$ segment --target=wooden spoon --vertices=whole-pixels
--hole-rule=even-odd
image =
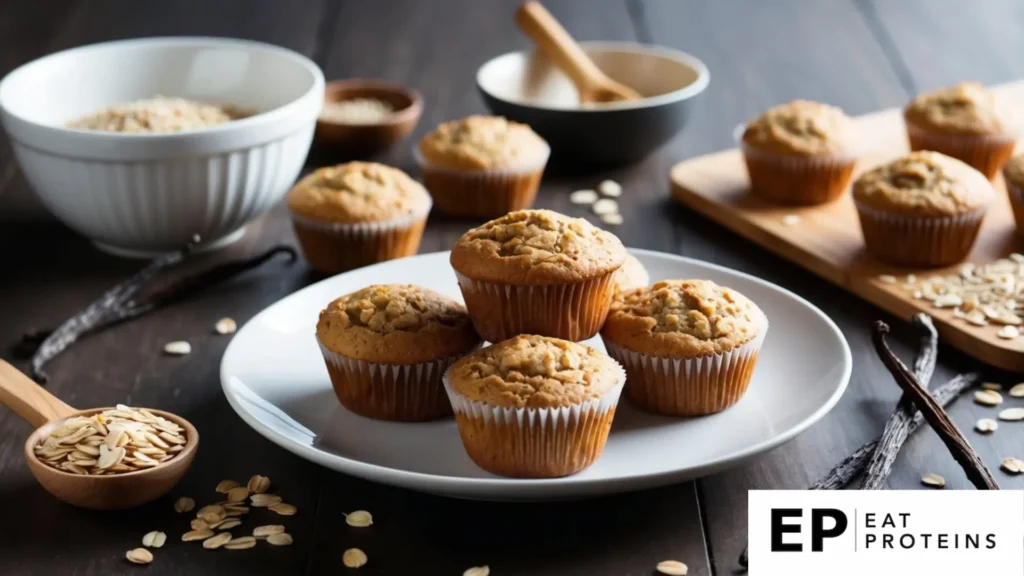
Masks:
[[[532,39],[544,54],[569,77],[577,89],[581,103],[600,103],[642,99],[641,95],[634,89],[610,78],[598,68],[560,23],[539,2],[531,0],[520,6],[515,15],[516,23],[523,32]]]
[[[176,456],[159,465],[138,471],[102,476],[84,476],[56,469],[40,461],[34,451],[34,447],[65,419],[76,416],[88,416],[110,408],[96,408],[85,410],[77,410],[58,399],[5,361],[0,360],[0,401],[36,429],[26,441],[24,451],[29,468],[39,483],[54,496],[70,504],[85,508],[103,510],[131,508],[156,499],[170,491],[186,473],[196,454],[199,438],[197,431],[188,421],[176,415],[158,410],[148,410],[184,428],[187,442]]]

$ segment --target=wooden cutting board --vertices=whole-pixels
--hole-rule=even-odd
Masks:
[[[863,241],[854,205],[848,194],[831,204],[813,207],[781,207],[761,201],[748,193],[748,179],[740,150],[732,149],[679,162],[670,171],[671,192],[674,199],[752,241],[896,315],[909,319],[916,312],[925,312],[932,316],[944,341],[985,362],[1004,369],[1024,372],[1024,335],[1012,340],[997,338],[998,325],[975,326],[953,316],[951,309],[935,309],[928,301],[913,299],[912,292],[901,286],[904,275],[915,274],[918,279],[958,273],[959,265],[944,269],[915,269],[892,266],[874,260],[863,251]],[[1018,238],[1003,182],[999,179],[995,184],[1000,195],[987,214],[976,245],[968,261],[979,263],[992,261],[1016,251],[1024,253],[1024,237]],[[857,173],[908,152],[901,110],[891,109],[855,118],[870,152],[858,163]],[[1024,101],[1024,81],[994,87],[1000,96],[1018,102]],[[893,275],[901,280],[895,284],[886,284],[879,279],[880,275]],[[782,223],[786,215],[798,215],[799,222],[789,225]]]

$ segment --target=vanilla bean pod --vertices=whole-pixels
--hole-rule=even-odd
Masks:
[[[900,387],[910,398],[949,450],[951,454],[964,470],[969,480],[979,489],[999,490],[999,487],[982,460],[945,411],[927,392],[908,369],[893,353],[886,342],[885,336],[889,331],[889,325],[877,320],[872,336],[873,343],[884,364],[889,370]]]
[[[62,352],[81,336],[142,315],[158,308],[180,300],[194,293],[229,279],[245,271],[258,267],[279,254],[287,254],[289,263],[297,260],[297,253],[290,246],[277,246],[253,258],[224,263],[174,281],[141,302],[131,300],[160,272],[182,261],[192,250],[191,245],[184,250],[156,258],[143,270],[112,289],[52,332],[38,332],[25,334],[17,351],[32,356],[32,374],[37,381],[44,383],[47,377],[42,370],[43,365]],[[33,345],[41,339],[41,344]]]
[[[899,452],[909,435],[911,422],[917,410],[906,392],[901,397],[894,411],[890,417],[865,472],[861,490],[878,490],[883,488],[890,474],[894,463]],[[937,352],[938,334],[930,317],[919,313],[914,316],[914,324],[923,328],[925,333],[922,339],[921,351],[915,361],[915,376],[926,389],[934,371]]]

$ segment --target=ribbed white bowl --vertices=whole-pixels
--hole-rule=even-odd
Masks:
[[[222,245],[239,236],[244,226],[279,201],[297,177],[308,152],[323,95],[323,75],[314,63],[300,54],[267,44],[229,39],[201,38],[155,38],[104,43],[56,53],[20,67],[0,81],[0,115],[24,175],[46,206],[64,223],[93,240],[100,247],[120,254],[141,255],[181,248],[196,233],[211,245]],[[120,134],[68,129],[64,124],[106,106],[159,95],[174,96],[235,104],[261,111],[257,115],[209,129],[168,134]]]

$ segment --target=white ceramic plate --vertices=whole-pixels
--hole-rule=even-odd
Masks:
[[[693,419],[679,419],[646,414],[621,401],[604,454],[594,465],[577,475],[548,481],[500,478],[476,467],[462,449],[454,420],[411,424],[374,421],[347,412],[336,400],[313,333],[317,314],[332,299],[374,283],[415,283],[461,299],[446,253],[435,253],[379,264],[329,278],[286,297],[257,315],[236,334],[222,360],[221,375],[224,392],[235,411],[260,434],[299,456],[337,471],[382,483],[454,497],[495,500],[538,500],[586,497],[674,483],[720,471],[783,444],[822,418],[839,400],[848,383],[852,365],[849,347],[835,324],[813,305],[785,289],[741,273],[695,260],[649,251],[631,250],[649,270],[652,280],[672,278],[705,278],[739,290],[759,304],[772,322],[749,391],[737,405],[718,415]],[[587,342],[603,350],[599,337]]]

